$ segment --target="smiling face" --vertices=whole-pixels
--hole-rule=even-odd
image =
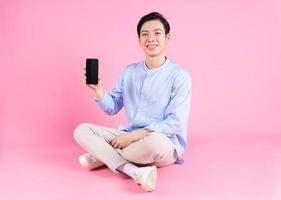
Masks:
[[[146,57],[158,57],[165,56],[164,53],[165,48],[169,40],[170,35],[169,34],[165,35],[165,30],[163,24],[158,20],[150,20],[152,21],[148,21],[143,24],[140,30],[139,42],[145,53]]]

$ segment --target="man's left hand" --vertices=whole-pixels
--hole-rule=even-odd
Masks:
[[[111,145],[115,148],[121,149],[126,147],[131,144],[131,143],[135,141],[135,135],[129,132],[130,133],[126,133],[119,136],[114,139],[111,143]]]

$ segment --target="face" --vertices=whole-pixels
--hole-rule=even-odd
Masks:
[[[144,23],[141,28],[140,32],[139,41],[140,45],[143,49],[147,57],[154,57],[163,55],[164,57],[164,51],[167,44],[169,40],[169,34],[166,35],[165,32],[163,24],[158,20],[152,20]]]

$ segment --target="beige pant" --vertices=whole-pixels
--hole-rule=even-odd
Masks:
[[[126,133],[126,132],[100,126],[88,123],[83,123],[78,126],[74,131],[74,139],[88,152],[95,158],[102,162],[110,168],[114,173],[118,173],[116,170],[118,166],[123,164],[129,162],[142,165],[155,165],[159,167],[169,165],[174,163],[177,159],[175,150],[174,145],[169,138],[167,138],[163,133],[153,132],[149,135],[137,141],[132,143],[128,146],[122,149],[117,149],[113,148],[110,144],[112,140],[121,134]]]

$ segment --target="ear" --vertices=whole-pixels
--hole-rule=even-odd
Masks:
[[[170,34],[169,32],[166,36],[166,43],[168,43],[170,39]]]

